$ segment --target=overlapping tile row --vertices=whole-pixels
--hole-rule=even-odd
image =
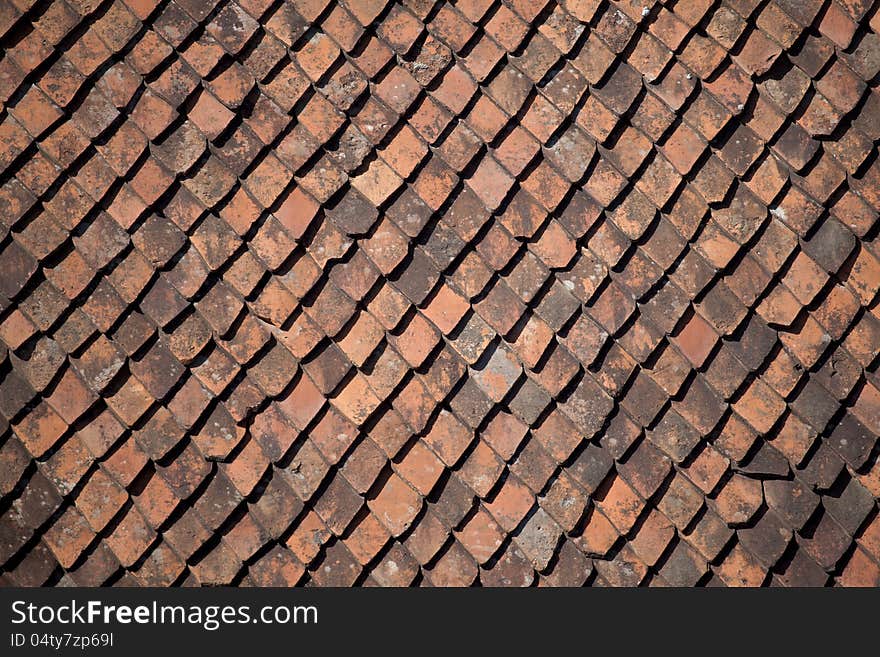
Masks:
[[[0,167],[0,341],[0,570],[4,582],[19,585],[578,585],[875,586],[880,584],[880,408],[877,213],[880,209],[880,94],[880,12],[870,0],[497,1],[269,0],[5,0],[0,6]]]

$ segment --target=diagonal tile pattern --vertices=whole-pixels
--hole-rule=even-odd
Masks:
[[[880,209],[880,11],[871,0],[503,0],[347,0],[4,0],[0,5],[0,231],[0,578],[11,584],[402,586],[880,585],[880,411],[877,213]]]

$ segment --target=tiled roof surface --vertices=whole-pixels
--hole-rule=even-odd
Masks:
[[[0,574],[12,584],[496,585],[880,585],[880,410],[877,212],[880,208],[880,12],[871,0],[568,0],[460,0],[456,2],[361,0],[2,0],[0,79],[0,341]]]

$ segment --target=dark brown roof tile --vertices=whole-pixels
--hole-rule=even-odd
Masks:
[[[847,534],[835,520],[826,512],[821,517],[817,525],[806,539],[802,542],[803,550],[821,567],[826,571],[832,571],[842,557],[849,540]]]
[[[692,548],[684,541],[680,541],[668,556],[659,572],[666,581],[673,586],[695,586],[708,571],[708,565],[698,552]]]

